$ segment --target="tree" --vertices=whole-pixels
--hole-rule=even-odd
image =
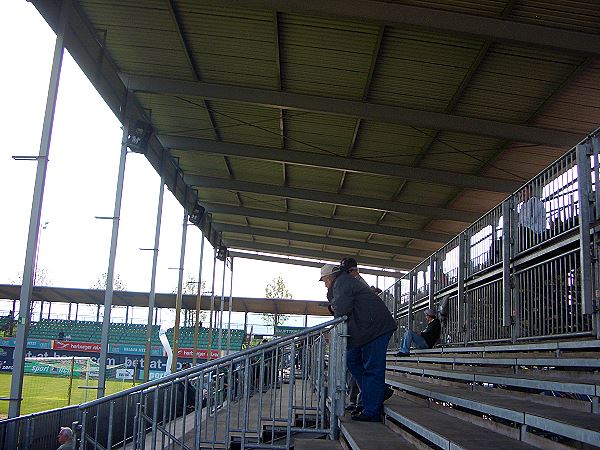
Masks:
[[[97,279],[91,284],[91,289],[105,290],[106,286],[107,272],[105,272],[97,277]],[[113,277],[113,290],[126,291],[126,284],[121,278],[119,274],[115,274]]]
[[[182,295],[198,295],[198,282],[189,271],[188,271],[184,277],[184,280],[187,279],[187,281],[184,281],[182,287]],[[200,311],[199,315],[199,319],[201,322],[205,322],[207,315],[207,311]],[[201,281],[200,291],[205,293],[206,285],[206,279]],[[172,291],[173,295],[177,293],[177,285]]]
[[[294,298],[287,288],[285,282],[281,276],[278,276],[268,283],[265,289],[265,298],[272,299],[290,299]],[[267,325],[275,327],[282,325],[291,316],[277,313],[262,313],[262,319]]]

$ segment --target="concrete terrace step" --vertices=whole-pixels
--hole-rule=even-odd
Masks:
[[[344,438],[352,450],[415,450],[417,447],[407,441],[399,435],[381,423],[359,422],[354,421],[349,417],[340,418],[340,430],[341,434],[340,439]]]
[[[540,342],[517,344],[495,345],[491,345],[464,347],[435,347],[431,349],[412,349],[411,353],[418,355],[448,354],[465,353],[484,353],[515,352],[544,351],[569,350],[581,350],[600,349],[600,340],[594,339],[581,340],[572,341]],[[388,356],[392,356],[397,351],[388,352]]]
[[[442,378],[461,381],[471,383],[482,383],[499,384],[511,387],[564,392],[595,396],[600,396],[600,378],[598,377],[585,380],[574,380],[568,377],[560,378],[539,376],[542,374],[518,374],[518,375],[475,372],[464,370],[455,370],[433,369],[392,365],[388,365],[387,370],[421,376]]]
[[[294,450],[342,450],[343,448],[339,441],[334,441],[322,439],[296,439],[294,442]]]
[[[420,363],[436,363],[462,365],[489,365],[512,366],[560,367],[566,367],[571,368],[575,367],[586,368],[600,368],[600,358],[596,357],[582,358],[532,358],[484,357],[470,357],[440,356],[436,357],[415,355],[406,357],[387,357],[388,361],[395,362]]]
[[[531,401],[519,399],[498,393],[472,391],[467,388],[448,387],[426,382],[421,382],[386,374],[386,382],[407,392],[442,402],[446,402],[473,411],[511,421],[519,424],[533,427],[592,445],[597,445],[600,441],[600,415],[576,411],[558,407],[544,405]]]
[[[394,396],[383,405],[385,414],[428,441],[444,449],[454,449],[491,450],[502,449],[521,450],[534,449],[534,447],[501,434],[446,414],[397,396]]]

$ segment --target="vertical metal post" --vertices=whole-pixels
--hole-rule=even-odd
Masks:
[[[164,176],[161,176],[160,182],[155,232],[155,236],[153,250],[153,259],[152,263],[150,287],[147,321],[146,340],[144,359],[144,382],[149,381],[150,364],[151,356],[151,345],[153,325],[153,316],[155,305],[155,298],[156,276],[160,237],[164,192]]]
[[[590,240],[591,204],[591,169],[589,157],[591,153],[591,147],[589,139],[582,144],[577,144],[576,149],[578,184],[580,232],[580,268],[581,280],[582,314],[593,314],[592,289],[592,268]]]
[[[409,279],[409,299],[408,312],[408,316],[407,329],[414,329],[413,320],[413,310],[414,302],[416,287],[415,273],[416,272],[412,271],[408,273]]]
[[[210,306],[209,330],[208,332],[207,361],[210,361],[212,358],[212,347],[213,325],[214,302],[215,300],[215,284],[217,253],[217,248],[213,247],[214,252],[213,259],[212,287],[211,291]]]
[[[101,343],[101,347],[99,359],[99,369],[97,398],[103,397],[105,393],[106,371],[106,364],[108,349],[108,342],[113,293],[113,283],[119,227],[121,204],[124,180],[127,149],[127,142],[129,126],[127,117],[124,121],[119,168],[118,174],[112,227],[111,242],[109,257],[109,261],[107,273],[104,303],[104,314],[102,326]]]
[[[231,266],[230,283],[229,303],[228,305],[228,330],[226,350],[228,356],[230,352],[231,334],[231,327],[232,305],[233,294],[232,291],[233,285],[234,263],[234,258],[231,256],[230,261]]]
[[[198,343],[199,331],[199,326],[201,306],[202,286],[202,274],[203,266],[204,246],[205,240],[203,232],[201,230],[201,237],[200,258],[199,265],[198,280],[195,310],[194,334],[193,343],[193,351],[192,364],[196,366],[197,358]]]
[[[28,237],[20,296],[19,315],[16,332],[16,342],[14,352],[14,359],[8,413],[9,418],[19,417],[21,402],[24,362],[30,318],[29,314],[34,274],[33,268],[39,236],[40,221],[48,159],[51,140],[53,123],[62,63],[64,52],[64,40],[68,19],[69,2],[63,2],[61,8],[60,23],[55,45],[46,106],[37,163],[36,174],[30,218]]]
[[[457,292],[459,331],[464,332],[465,345],[468,339],[466,325],[466,313],[467,315],[465,300],[465,287],[464,283],[465,265],[465,237],[464,233],[460,233],[458,240],[458,259],[457,278],[458,294]]]
[[[433,309],[435,300],[434,298],[435,290],[434,286],[435,278],[435,272],[434,267],[436,263],[435,253],[434,255],[430,256],[429,261],[429,268],[430,266],[429,275],[429,308]]]
[[[224,257],[223,264],[222,289],[221,296],[220,309],[219,316],[220,314],[219,322],[218,345],[218,351],[221,356],[222,346],[223,322],[224,307],[225,291],[225,285],[227,260],[227,256]]]
[[[185,252],[187,233],[187,229],[188,215],[184,208],[184,213],[182,227],[182,234],[180,256],[180,260],[178,269],[179,273],[177,290],[175,314],[175,320],[173,338],[173,357],[171,371],[173,374],[177,368],[178,351],[179,347],[180,322],[182,302],[182,291],[184,270]]]
[[[510,253],[511,246],[510,245],[511,236],[510,229],[510,215],[512,198],[509,198],[502,203],[502,215],[503,219],[502,228],[502,266],[503,270],[502,275],[502,326],[506,327],[511,326],[511,290],[510,267],[511,254]]]
[[[600,338],[600,265],[598,261],[598,245],[600,245],[598,241],[598,235],[594,228],[593,250],[594,248],[593,269],[592,267],[594,284],[593,291],[594,312],[593,321],[593,329],[597,338]],[[594,163],[595,202],[595,213],[593,222],[598,222],[600,219],[600,166],[599,162],[600,156],[600,136],[594,135],[592,138],[592,143]]]

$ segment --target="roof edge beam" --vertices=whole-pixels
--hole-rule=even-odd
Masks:
[[[339,247],[343,247],[351,249],[394,254],[400,257],[404,256],[408,257],[425,258],[431,255],[431,251],[403,247],[385,244],[381,244],[344,239],[290,232],[270,229],[236,225],[219,223],[215,224],[215,228],[224,233],[231,233],[260,236],[286,240],[291,241],[305,242],[323,245],[329,245]]]
[[[356,231],[360,231],[382,235],[417,239],[442,243],[448,243],[455,235],[404,228],[399,228],[388,226],[320,217],[261,209],[211,203],[202,203],[206,210],[210,213],[252,217],[295,223]]]
[[[274,108],[323,113],[364,119],[379,122],[413,126],[433,130],[443,130],[494,137],[519,142],[545,145],[558,148],[571,148],[584,138],[578,134],[562,131],[456,115],[366,102],[341,99],[230,85],[222,85],[196,81],[188,81],[175,79],[127,75],[123,74],[124,79],[129,88],[134,91],[174,95],[186,95],[209,99],[215,99],[240,102]]]
[[[213,140],[179,136],[159,135],[158,138],[165,148],[247,158],[295,164],[304,166],[328,168],[381,176],[396,177],[445,185],[498,192],[512,193],[519,189],[523,183],[517,181],[432,169],[386,163],[364,159],[347,158],[308,152],[290,151],[284,152],[277,148],[264,147],[253,145],[218,142]]]
[[[328,260],[333,261],[340,261],[343,257],[353,256],[362,264],[368,265],[374,267],[387,268],[401,270],[409,270],[415,267],[415,264],[391,259],[381,259],[356,255],[327,252],[323,252],[319,250],[304,249],[290,246],[284,246],[232,239],[224,239],[223,242],[229,249],[235,249],[257,251],[279,255],[286,255]]]
[[[287,257],[266,255],[264,254],[250,253],[238,251],[230,251],[229,255],[236,258],[252,259],[255,260],[301,266],[308,267],[319,268],[323,266],[323,262],[297,259]],[[386,277],[401,278],[407,272],[403,271],[386,271],[360,267],[360,274],[366,274]],[[339,261],[328,261],[336,263]]]
[[[502,18],[487,17],[478,15],[405,5],[380,1],[355,0],[235,0],[207,0],[207,4],[217,4],[221,7],[229,7],[273,10],[281,12],[306,13],[330,16],[338,18],[366,20],[383,24],[400,24],[484,37],[498,41],[512,41],[570,51],[578,54],[582,53],[600,55],[600,42],[597,35],[534,24],[530,24]]]
[[[340,194],[297,188],[286,187],[275,185],[200,176],[186,175],[185,180],[191,186],[207,188],[224,189],[239,192],[248,192],[293,199],[305,200],[376,210],[395,212],[403,214],[418,215],[467,223],[472,223],[480,217],[479,213],[459,210],[377,199],[352,195]]]

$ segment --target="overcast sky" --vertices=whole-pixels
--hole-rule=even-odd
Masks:
[[[94,216],[112,216],[121,139],[120,124],[67,52],[65,51],[51,144],[41,223],[47,223],[40,236],[37,266],[46,272],[50,285],[88,288],[107,270],[112,220],[97,220]],[[0,74],[1,99],[0,120],[3,144],[0,148],[0,189],[3,215],[0,224],[0,283],[15,282],[23,270],[36,166],[35,162],[13,160],[12,155],[38,155],[55,35],[31,4],[22,0],[6,0],[0,3],[0,39],[4,66]],[[149,291],[152,253],[138,250],[153,247],[159,185],[160,179],[143,155],[129,154],[127,159],[115,274],[119,275],[129,290]],[[318,281],[318,269],[237,258],[235,264],[233,295],[263,297],[266,283],[281,274],[295,299],[325,299],[325,288]],[[178,272],[169,268],[178,267],[183,215],[183,209],[166,189],[164,203],[157,280],[157,292],[171,292],[176,287]],[[185,272],[197,278],[200,247],[200,231],[195,227],[188,227]],[[212,247],[205,245],[204,277],[209,287],[212,273]],[[217,272],[217,292],[221,292],[222,266],[220,262]],[[376,277],[366,277],[374,285]]]

